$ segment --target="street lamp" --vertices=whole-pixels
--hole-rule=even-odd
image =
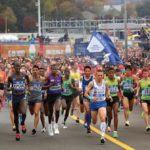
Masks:
[[[36,1],[36,5],[38,8],[38,35],[41,36],[41,4],[40,0],[38,0]]]
[[[125,57],[127,61],[128,59],[128,35],[127,22],[127,0],[124,0],[124,26],[125,40]]]
[[[5,18],[5,33],[7,33],[8,29],[8,24],[7,15]]]

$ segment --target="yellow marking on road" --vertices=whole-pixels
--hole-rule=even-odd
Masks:
[[[125,150],[136,150],[132,147],[131,147],[128,145],[122,142],[115,138],[114,138],[107,134],[105,134],[105,138],[115,144],[121,147]],[[102,135],[102,132],[98,129],[93,126],[90,126],[92,131],[96,133],[97,134]],[[78,119],[77,118],[77,117],[73,115],[74,116],[69,116],[74,120]],[[80,119],[79,121],[81,125],[82,124],[83,126],[84,122],[84,121]]]

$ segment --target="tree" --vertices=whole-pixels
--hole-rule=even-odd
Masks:
[[[24,31],[26,32],[29,31],[27,32],[31,32],[35,31],[36,27],[36,18],[32,16],[26,16],[25,18],[24,16],[23,23]]]
[[[148,0],[146,1],[141,4],[137,5],[136,10],[139,17],[141,17],[150,16],[150,1]]]
[[[137,17],[136,4],[132,3],[127,3],[127,12],[128,18],[133,17]],[[122,6],[121,13],[120,12],[120,17],[123,17],[124,15],[124,6]]]
[[[4,31],[4,29],[6,24],[6,22],[9,29],[12,27],[13,29],[13,27],[17,21],[17,19],[13,11],[10,7],[2,7],[1,5],[0,18],[0,30],[3,31]]]
[[[78,7],[77,8],[75,4],[74,6],[74,3],[69,1],[65,1],[61,3],[59,7],[60,7],[59,16],[61,16],[63,18],[68,18],[69,19],[71,17],[80,19],[79,18],[81,19],[82,18],[82,14]]]

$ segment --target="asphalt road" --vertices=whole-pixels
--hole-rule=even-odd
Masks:
[[[131,126],[129,127],[125,127],[124,125],[124,121],[123,112],[119,112],[119,139],[115,142],[111,139],[107,140],[106,144],[104,145],[100,145],[100,135],[97,134],[93,132],[90,135],[86,134],[86,131],[83,125],[75,123],[75,121],[71,118],[69,118],[68,123],[68,127],[67,129],[63,129],[61,125],[62,120],[61,116],[59,121],[60,123],[59,127],[60,129],[60,134],[53,137],[49,137],[47,133],[44,133],[44,134],[40,132],[41,128],[41,123],[39,123],[39,125],[38,132],[36,136],[31,136],[31,131],[33,127],[33,116],[32,118],[28,112],[27,117],[27,127],[28,131],[26,135],[22,135],[21,141],[16,143],[15,138],[15,133],[11,131],[9,117],[8,110],[6,109],[1,112],[0,113],[0,150],[92,150],[119,150],[126,149],[121,147],[120,141],[128,145],[131,149],[140,150],[150,150],[150,133],[146,133],[143,119],[141,117],[141,110],[139,106],[135,106],[134,111],[131,115]]]

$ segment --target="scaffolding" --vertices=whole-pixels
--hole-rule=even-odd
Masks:
[[[112,19],[108,20],[52,20],[50,21],[42,20],[42,31],[43,33],[54,32],[59,32],[70,31],[76,33],[78,32],[81,33],[81,31],[85,31],[101,30],[99,31],[108,30],[115,30],[113,29],[120,31],[118,30],[123,31],[124,29],[124,19]],[[138,30],[143,26],[148,26],[146,25],[150,24],[150,18],[144,18],[140,19],[128,19],[127,21],[127,25],[128,29],[133,30]]]

